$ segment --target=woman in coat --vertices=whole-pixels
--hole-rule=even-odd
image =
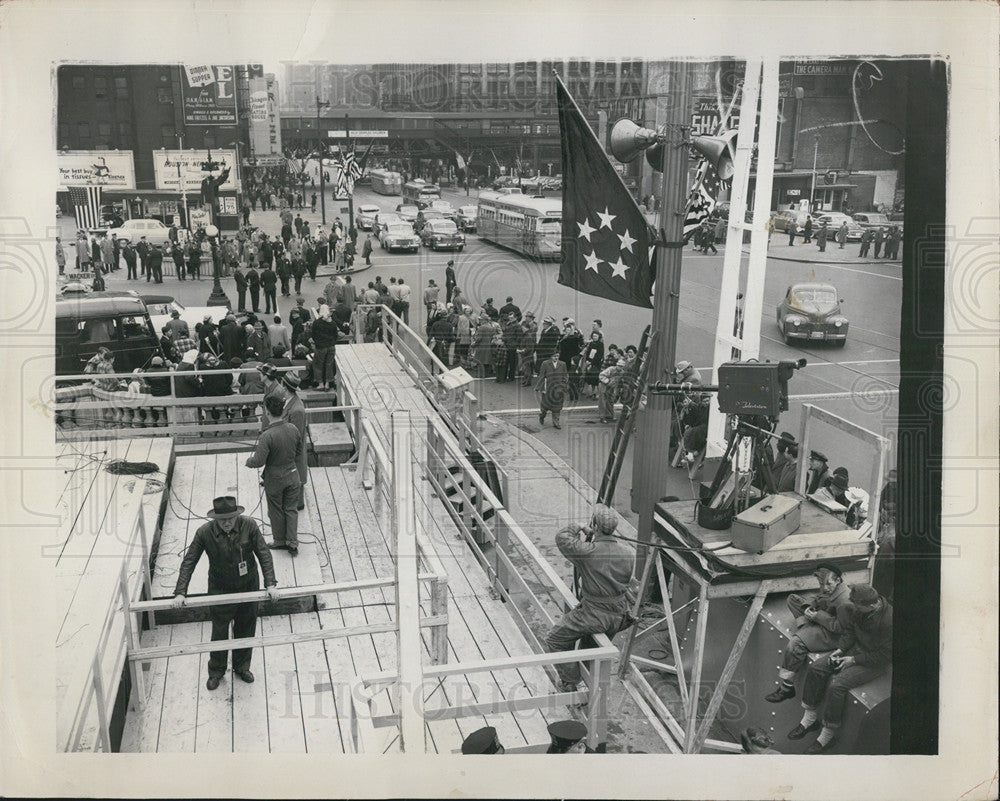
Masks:
[[[590,340],[586,345],[582,353],[580,361],[579,372],[582,376],[583,394],[596,398],[600,372],[603,367],[604,357],[604,344],[599,332],[593,331]]]
[[[472,356],[477,368],[482,371],[482,376],[486,376],[491,372],[493,364],[493,338],[501,332],[499,325],[491,320],[486,314],[480,316],[476,330],[472,340]]]

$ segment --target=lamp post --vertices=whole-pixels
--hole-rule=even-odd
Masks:
[[[325,181],[324,158],[326,148],[324,138],[320,129],[320,109],[329,107],[329,102],[320,100],[318,96],[316,98],[316,123],[318,143],[317,153],[319,165],[320,183],[321,225],[325,227],[326,223],[325,200]]]
[[[811,189],[809,203],[809,213],[812,214],[815,209],[815,196],[818,150],[818,144],[820,139],[820,135],[817,131],[814,135],[814,155],[812,167],[811,182]]]
[[[224,306],[228,309],[232,308],[231,304],[221,285],[221,281],[218,249],[219,245],[219,228],[214,224],[209,224],[205,229],[205,233],[208,238],[213,266],[213,289],[205,305],[210,306]]]

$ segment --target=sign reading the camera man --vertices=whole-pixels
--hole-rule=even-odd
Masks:
[[[184,74],[184,113],[185,123],[191,125],[236,125],[237,119],[235,80],[235,69],[231,66],[199,66],[185,67]]]

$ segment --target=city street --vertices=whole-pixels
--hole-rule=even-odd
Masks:
[[[899,262],[858,260],[856,243],[821,255],[814,245],[787,246],[787,238],[776,234],[770,248],[777,255],[769,259],[764,289],[760,354],[761,360],[807,359],[809,365],[795,374],[790,383],[791,408],[783,416],[779,428],[798,433],[802,403],[811,403],[873,431],[891,437],[896,425],[901,284]],[[602,319],[606,343],[637,344],[652,312],[581,294],[557,283],[558,262],[535,262],[469,234],[463,253],[434,252],[422,247],[417,254],[390,254],[375,244],[372,267],[355,273],[354,281],[363,287],[377,276],[403,278],[413,289],[410,326],[423,334],[425,321],[422,293],[432,277],[443,290],[446,261],[455,259],[459,286],[477,309],[490,296],[499,308],[509,294],[523,311],[534,310],[537,316],[572,317],[586,334],[594,319]],[[517,382],[499,384],[488,378],[476,380],[473,390],[485,411],[493,411],[538,437],[564,459],[592,486],[599,486],[613,433],[613,425],[599,425],[595,400],[583,398],[569,408],[562,431],[538,426],[536,393]],[[683,256],[677,358],[693,361],[706,384],[710,376],[724,248],[707,256],[688,248]],[[790,284],[800,281],[829,282],[839,289],[851,329],[845,346],[784,344],[775,322],[775,308]],[[161,285],[123,280],[124,269],[107,277],[108,289],[135,289],[142,293],[170,294],[187,306],[204,306],[213,284],[208,275],[199,282],[180,282],[168,276]],[[831,467],[843,465],[861,477],[872,459],[835,431],[819,426],[814,447],[829,456]],[[402,198],[375,194],[367,187],[356,188],[354,204],[371,203],[393,212]],[[281,231],[277,211],[251,212],[251,222],[273,236]],[[444,189],[441,197],[456,206],[476,203],[476,193]],[[322,266],[317,281],[303,280],[303,295],[311,305],[326,283]],[[346,201],[333,201],[328,189],[327,221],[348,220]],[[619,508],[626,510],[632,459],[627,457],[619,484]],[[671,495],[694,496],[695,490],[684,471],[677,470],[678,484],[669,488]],[[64,215],[59,221],[64,242],[73,242],[73,219]],[[301,213],[315,232],[320,226],[320,211]],[[278,298],[280,313],[286,318],[295,298]],[[222,280],[230,300],[236,302],[232,278]]]

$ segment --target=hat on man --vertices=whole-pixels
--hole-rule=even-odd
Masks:
[[[877,590],[872,586],[868,584],[859,584],[851,587],[850,596],[851,602],[856,604],[869,605],[873,604],[878,600],[880,596]]]
[[[828,462],[827,457],[823,454],[814,450],[809,457],[813,460],[819,461],[824,463]]]
[[[226,519],[238,516],[246,509],[237,504],[235,496],[220,496],[213,499],[213,508],[207,513],[207,517],[213,519]]]
[[[503,747],[499,742],[495,727],[483,727],[473,732],[463,741],[461,749],[463,754],[474,755],[487,755],[503,753]]]
[[[162,357],[158,356],[153,356],[150,362],[152,366],[162,366],[164,362]]]
[[[814,575],[823,570],[825,570],[838,577],[842,578],[842,570],[835,564],[828,562],[823,562],[816,566],[813,572]]]
[[[565,317],[567,318],[563,318],[564,327],[566,325],[573,325],[575,326],[576,324],[574,319],[570,317]]]
[[[454,264],[454,260],[449,260],[447,263],[448,266],[453,266]]]
[[[267,378],[274,380],[277,373],[275,366],[267,363],[263,363],[258,367],[258,371]]]
[[[554,323],[555,321],[554,317],[550,315],[546,315],[543,319],[543,322],[548,323]]]
[[[604,533],[610,533],[614,531],[618,524],[618,515],[613,509],[606,505],[602,504],[596,504],[594,508],[593,517],[594,524]]]
[[[785,431],[786,432],[781,432],[779,439],[788,442],[793,443],[797,442],[795,436],[789,432]]]
[[[175,309],[171,311],[171,317],[175,319],[180,317],[180,314],[178,310]]]
[[[240,368],[243,364],[243,360],[238,357],[234,357],[229,362],[230,366],[234,368]]]
[[[298,372],[285,372],[280,382],[287,388],[293,391],[297,391],[300,387],[302,380]]]
[[[692,367],[692,363],[686,360],[682,360],[677,363],[675,367],[675,373],[682,373]]]
[[[535,317],[535,313],[531,311],[529,311],[524,314],[524,318],[529,318],[534,319]]]
[[[849,479],[849,472],[845,467],[841,466],[834,469],[833,474],[835,476],[842,475],[845,479]]]
[[[511,296],[507,296],[506,301],[508,303],[514,302],[513,301],[513,297]]]
[[[551,739],[551,743],[546,753],[565,753],[588,735],[586,725],[576,720],[571,719],[554,722],[548,725],[547,729]]]
[[[839,489],[844,492],[849,488],[848,479],[846,475],[839,473],[835,473],[832,477],[831,482],[831,486],[837,487]]]

